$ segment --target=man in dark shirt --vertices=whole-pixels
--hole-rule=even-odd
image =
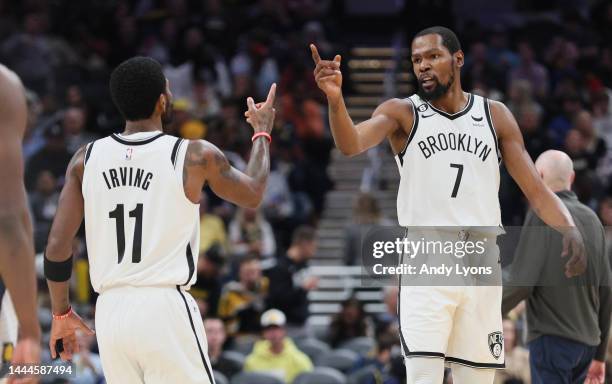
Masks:
[[[209,317],[203,322],[207,339],[209,357],[213,370],[220,372],[229,379],[242,370],[242,364],[236,360],[223,355],[223,349],[226,338],[225,328],[222,320],[215,317]]]
[[[506,313],[527,298],[527,322],[532,382],[536,384],[561,383],[583,383],[588,374],[588,383],[603,383],[605,371],[604,365],[612,308],[612,294],[610,284],[610,264],[605,252],[604,230],[596,214],[585,205],[579,202],[575,194],[570,190],[574,177],[572,161],[565,153],[558,151],[545,151],[536,162],[536,167],[549,188],[558,195],[570,212],[584,238],[589,262],[586,273],[569,279],[564,276],[564,261],[559,256],[562,252],[562,240],[555,230],[545,226],[532,210],[528,213],[508,276],[504,284],[502,312]]]
[[[317,244],[315,232],[311,227],[303,226],[296,229],[292,237],[292,241],[285,257],[280,260],[277,265],[266,272],[270,282],[268,301],[268,308],[275,308],[280,310],[286,315],[289,326],[302,326],[308,317],[308,292],[318,286],[318,278],[307,274],[308,261],[315,255],[317,248]]]

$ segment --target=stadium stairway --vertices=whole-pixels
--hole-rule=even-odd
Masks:
[[[366,312],[374,314],[384,311],[381,288],[364,288],[360,278],[360,267],[343,267],[344,237],[345,227],[352,222],[352,209],[354,201],[360,190],[363,172],[371,164],[368,152],[348,159],[334,148],[329,169],[330,178],[335,182],[335,188],[327,193],[325,210],[319,222],[318,232],[319,246],[317,254],[312,261],[312,273],[320,277],[319,289],[309,292],[311,316],[308,323],[313,329],[323,331],[329,322],[331,315],[340,311],[340,303],[354,293],[359,300],[363,302]],[[376,106],[386,99],[392,97],[405,97],[412,92],[411,75],[406,57],[406,51],[385,47],[357,47],[352,49],[347,65],[352,91],[346,98],[347,109],[356,124],[370,117]],[[396,223],[396,196],[399,179],[398,170],[387,143],[380,144],[377,149],[381,162],[380,168],[376,173],[379,179],[369,192],[377,199],[384,217]]]

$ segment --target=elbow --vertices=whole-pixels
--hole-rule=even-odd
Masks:
[[[19,249],[30,246],[31,237],[31,233],[28,229],[27,223],[23,220],[24,216],[18,213],[6,213],[4,214],[0,214],[0,242],[9,245],[10,250],[9,254],[19,254],[19,252],[13,252]]]
[[[257,209],[261,204],[263,200],[265,189],[265,182],[263,185],[253,189],[252,194],[251,192],[246,200],[242,204],[244,208]]]
[[[51,234],[48,239],[44,252],[47,259],[54,261],[62,261],[66,259],[66,256],[71,254],[71,250],[70,246],[67,246],[64,241],[61,241],[58,237]]]
[[[359,154],[361,151],[358,150],[358,148],[346,147],[345,145],[344,147],[338,146],[338,148],[342,155],[346,156],[347,157],[353,157]]]

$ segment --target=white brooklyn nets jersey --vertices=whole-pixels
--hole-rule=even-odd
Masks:
[[[82,186],[84,200],[86,238],[92,286],[97,293],[116,286],[184,286],[188,288],[195,280],[194,273],[199,245],[199,205],[189,201],[184,194],[182,175],[187,145],[187,141],[158,132],[141,132],[126,136],[115,134],[88,144],[85,155],[85,167]]]
[[[436,108],[416,95],[410,97],[414,110],[414,123],[405,148],[395,157],[401,174],[397,200],[397,212],[400,225],[405,226],[485,226],[496,227],[501,225],[501,216],[498,195],[500,178],[499,171],[499,153],[497,139],[491,116],[487,99],[470,93],[468,103],[462,110],[454,114],[449,114]]]

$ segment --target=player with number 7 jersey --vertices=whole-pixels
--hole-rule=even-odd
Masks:
[[[266,101],[256,104],[252,98],[247,98],[246,121],[254,128],[253,145],[245,173],[232,167],[221,150],[205,140],[186,140],[166,134],[161,129],[171,119],[172,93],[159,63],[150,58],[136,57],[123,62],[112,72],[110,84],[111,97],[126,121],[125,131],[89,143],[75,154],[70,164],[45,253],[45,271],[51,295],[53,318],[50,340],[51,356],[69,360],[78,352],[77,330],[93,332],[69,305],[68,286],[72,268],[71,244],[84,218],[91,284],[97,293],[95,327],[105,378],[107,383],[214,383],[201,316],[196,302],[187,291],[195,281],[199,244],[199,202],[203,187],[207,184],[218,196],[240,206],[255,207],[261,202],[269,172],[269,146],[275,113],[274,104],[276,84],[272,85]]]

